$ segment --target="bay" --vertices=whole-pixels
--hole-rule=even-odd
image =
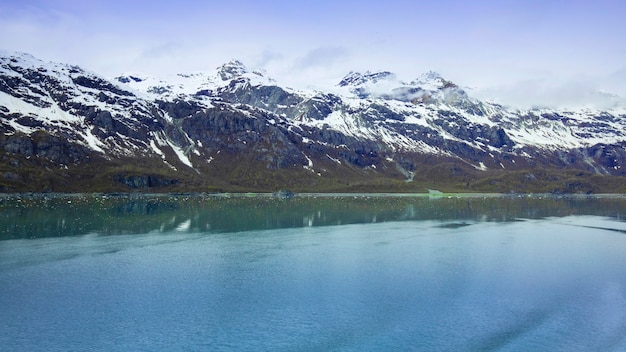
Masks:
[[[626,207],[625,197],[478,196],[436,197],[350,195],[297,197],[287,200],[268,197],[47,195],[0,198],[0,346],[9,351],[195,351],[370,351],[393,350],[436,351],[626,351],[626,224],[623,220]]]

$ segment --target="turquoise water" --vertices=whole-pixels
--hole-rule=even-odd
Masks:
[[[0,202],[0,350],[13,351],[505,351],[626,351],[626,223],[622,221],[626,206],[625,198],[516,198],[314,197],[283,200],[263,198],[49,196],[41,197],[4,198]]]

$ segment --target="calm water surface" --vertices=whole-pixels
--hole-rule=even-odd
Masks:
[[[382,197],[312,197],[281,200],[270,198],[48,196],[30,197],[0,198],[0,350],[13,351],[553,351],[626,351],[626,222],[626,198],[473,197],[469,198]]]

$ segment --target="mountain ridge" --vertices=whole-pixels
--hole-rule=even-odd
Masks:
[[[462,88],[431,71],[407,83],[388,71],[349,73],[330,91],[298,90],[284,87],[261,71],[249,71],[241,61],[233,60],[219,67],[212,73],[178,74],[167,80],[133,73],[107,79],[77,66],[44,62],[29,55],[0,52],[0,191],[236,191],[292,189],[302,191],[426,191],[428,187],[464,191],[596,193],[600,192],[624,192],[626,129],[626,114],[618,111],[519,110],[474,99]]]

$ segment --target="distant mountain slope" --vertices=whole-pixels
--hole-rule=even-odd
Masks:
[[[299,191],[424,191],[430,188],[459,191],[538,192],[625,192],[626,114],[622,111],[515,110],[473,99],[462,88],[431,71],[408,83],[389,72],[350,72],[330,91],[296,91],[282,86],[262,72],[250,71],[236,59],[208,73],[182,74],[161,79],[128,73],[110,80],[76,66],[44,62],[29,55],[0,51],[0,191],[236,191],[292,189]]]

